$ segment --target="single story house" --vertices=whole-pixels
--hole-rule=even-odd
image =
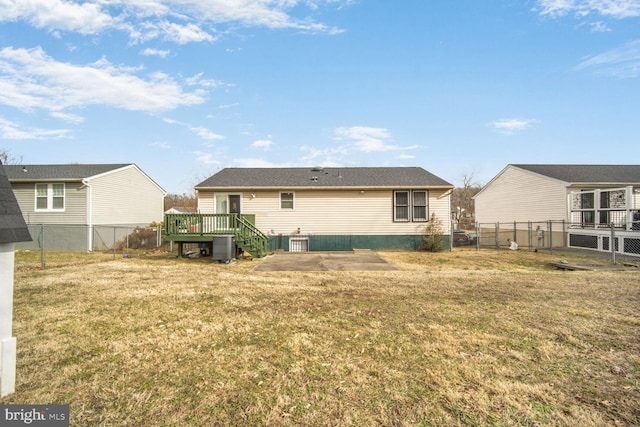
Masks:
[[[115,233],[99,227],[121,228],[145,227],[154,222],[159,223],[163,220],[164,202],[165,191],[138,167],[134,164],[55,164],[51,165],[13,165],[5,166],[5,170],[26,222],[31,227],[34,237],[39,232],[34,232],[36,225],[47,227],[46,247],[60,249],[91,250],[112,244]]]
[[[16,338],[12,336],[14,263],[14,249],[17,242],[31,241],[31,237],[23,218],[1,162],[0,163],[0,214],[3,218],[0,222],[0,398],[15,391],[16,363]]]
[[[474,196],[476,221],[481,225],[501,223],[506,224],[534,222],[562,222],[564,235],[555,242],[567,242],[569,246],[600,247],[603,241],[608,245],[608,237],[604,236],[604,240],[591,231],[586,232],[590,238],[575,237],[585,229],[590,230],[607,228],[613,223],[616,228],[623,232],[637,232],[640,228],[640,165],[517,164],[509,164]],[[629,239],[637,238],[629,235]],[[595,243],[599,238],[601,243]]]
[[[363,249],[416,249],[425,235],[426,227],[433,215],[439,219],[445,237],[451,233],[450,198],[453,185],[420,167],[347,167],[343,168],[300,167],[296,168],[225,168],[196,186],[199,214],[234,215],[245,218],[269,239],[269,249],[289,251],[321,251]]]

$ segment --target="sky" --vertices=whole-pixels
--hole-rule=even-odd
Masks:
[[[478,184],[487,183],[509,163],[639,164],[640,153],[640,0],[400,0],[0,0],[0,147],[25,164],[135,163],[170,194],[190,193],[195,185],[225,167],[296,167],[419,166],[458,186],[470,177]]]

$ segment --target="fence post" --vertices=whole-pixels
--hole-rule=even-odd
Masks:
[[[499,232],[500,228],[499,223],[498,221],[495,225],[496,245],[496,249],[498,250],[500,249],[499,240]]]
[[[611,265],[616,265],[616,253],[615,236],[615,232],[614,223],[612,222],[610,223],[611,231],[610,243],[611,253]]]
[[[552,239],[553,241],[552,234],[553,229],[552,226],[552,221],[550,220],[548,220],[548,233],[549,251],[551,254],[552,250]]]
[[[532,222],[530,221],[528,221],[528,236],[529,250],[532,250],[533,248],[533,241],[532,226]]]

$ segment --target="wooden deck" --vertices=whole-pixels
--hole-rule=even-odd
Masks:
[[[255,227],[255,215],[221,214],[166,214],[164,224],[166,241],[178,242],[178,255],[182,257],[182,244],[187,243],[212,243],[214,235],[233,235],[238,247],[256,257],[264,257],[267,252],[267,237]]]

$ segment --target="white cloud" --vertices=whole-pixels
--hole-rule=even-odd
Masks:
[[[190,127],[191,131],[193,132],[201,138],[207,140],[220,140],[225,139],[225,137],[221,135],[215,133],[204,127]]]
[[[48,139],[57,139],[68,138],[70,131],[66,129],[52,129],[54,130],[33,128],[31,129],[24,129],[20,128],[20,125],[0,117],[0,138],[10,140]]]
[[[151,143],[150,146],[165,150],[171,148],[171,145],[168,143],[164,141],[158,141]]]
[[[204,79],[201,77],[205,74],[201,72],[194,76],[187,78],[186,81],[187,84],[193,86],[197,86],[209,88],[214,88],[226,85],[223,81],[208,79]]]
[[[192,42],[213,42],[217,39],[202,27],[222,24],[237,23],[248,26],[257,26],[275,29],[286,28],[331,34],[341,33],[341,29],[317,22],[309,16],[294,17],[293,13],[301,13],[306,6],[312,13],[321,5],[340,8],[351,3],[352,0],[151,0],[1,0],[0,5],[2,9],[0,21],[25,21],[37,28],[43,28],[55,33],[62,31],[69,31],[87,35],[94,35],[113,29],[127,32],[133,41],[139,42],[160,37],[181,44]]]
[[[506,135],[510,135],[527,129],[537,120],[529,119],[502,119],[489,124],[498,132]]]
[[[155,73],[144,78],[135,75],[141,70],[115,66],[105,59],[86,65],[76,65],[57,61],[47,55],[41,48],[27,49],[15,49],[10,47],[0,50],[0,103],[24,110],[41,109],[57,112],[70,108],[99,104],[129,110],[151,112],[157,112],[171,110],[181,106],[204,103],[204,91],[185,92],[181,86],[165,74]]]
[[[170,50],[162,50],[149,48],[145,48],[141,53],[142,55],[147,56],[158,56],[163,58],[167,57],[170,52]]]
[[[271,167],[283,167],[283,165],[279,165],[268,161],[263,159],[249,158],[242,158],[240,159],[235,159],[233,163],[239,167],[250,167],[254,168]]]
[[[207,165],[219,165],[220,161],[215,158],[213,154],[199,151],[193,152],[196,156],[196,161],[203,163]]]
[[[353,127],[342,127],[335,129],[335,139],[340,141],[344,140],[351,141],[359,151],[368,152],[381,152],[403,150],[409,150],[417,148],[417,146],[402,147],[388,143],[394,139],[386,128],[380,128],[357,126]]]
[[[596,73],[622,78],[631,78],[640,76],[640,39],[626,43],[621,47],[593,56],[584,59],[581,63],[576,66],[576,70],[593,69]]]
[[[213,42],[217,39],[200,28],[198,25],[191,23],[184,25],[182,25],[166,21],[159,24],[159,27],[162,31],[166,40],[175,42],[179,44],[186,44],[190,42]]]
[[[74,31],[83,34],[95,34],[117,25],[117,19],[113,17],[107,12],[103,11],[100,2],[79,2],[60,0],[1,0],[0,5],[2,12],[0,16],[0,21],[8,21],[25,20],[35,27],[53,30]]]
[[[254,148],[259,148],[263,149],[267,152],[269,150],[272,144],[272,140],[268,139],[264,140],[257,140],[255,141],[250,145]]]
[[[558,17],[572,14],[578,17],[584,17],[594,14],[618,19],[636,17],[640,16],[640,0],[539,0],[538,4],[540,7],[540,14],[554,17]]]
[[[50,116],[59,119],[66,121],[70,123],[79,124],[84,122],[84,117],[78,115],[56,111],[50,112]]]
[[[589,24],[590,27],[592,32],[611,32],[611,28],[605,23],[601,21],[597,21],[599,22],[593,22]]]

